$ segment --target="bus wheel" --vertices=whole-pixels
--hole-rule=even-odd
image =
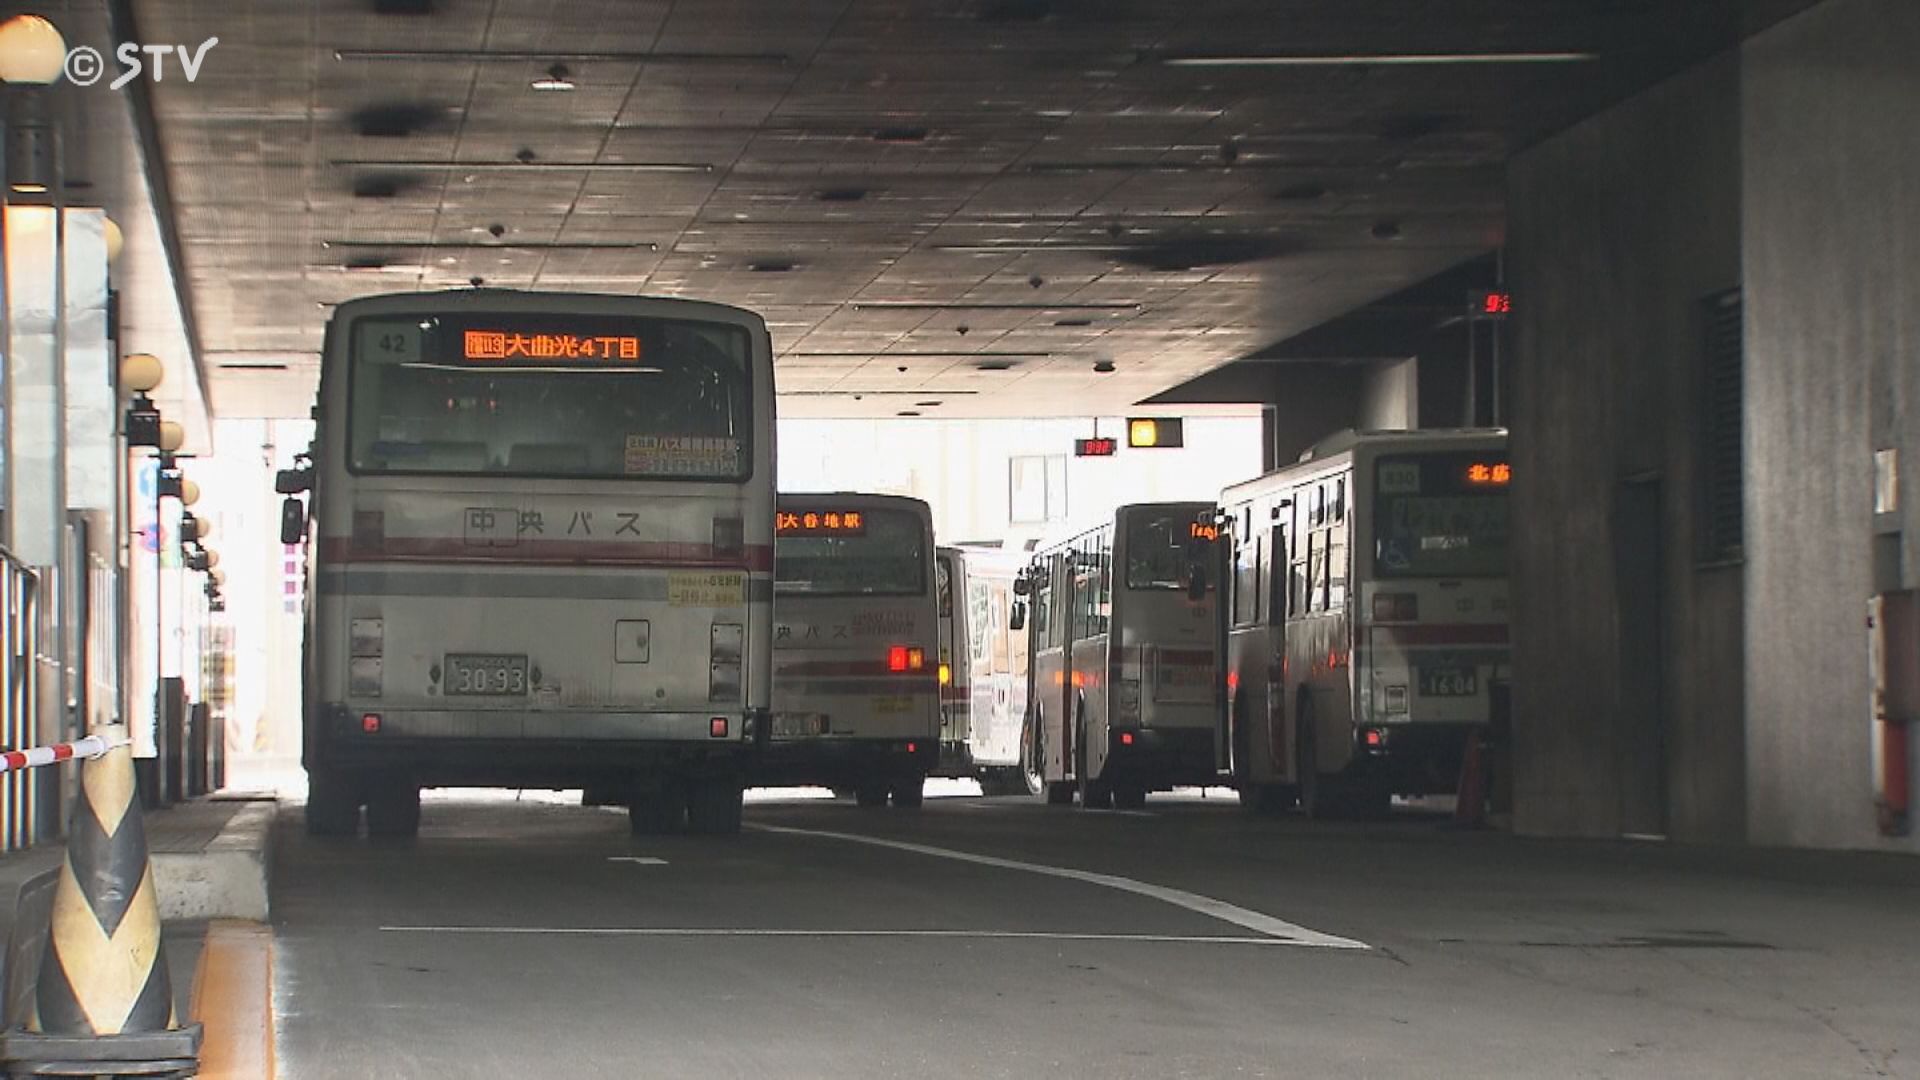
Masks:
[[[309,792],[305,810],[306,829],[309,835],[317,837],[352,837],[358,833],[360,822],[360,801],[358,787],[349,777],[327,770],[316,769],[309,772]]]
[[[1302,692],[1295,713],[1295,746],[1298,777],[1299,804],[1304,814],[1313,819],[1327,819],[1338,815],[1339,800],[1333,779],[1318,772],[1317,734],[1311,697]]]
[[[708,835],[736,835],[741,829],[744,790],[741,781],[735,777],[713,777],[701,780],[693,786],[688,803],[688,830],[693,833]]]
[[[369,787],[366,807],[367,830],[370,838],[409,838],[417,835],[421,818],[419,787],[411,778],[397,777],[380,780]]]
[[[636,836],[673,834],[681,832],[688,816],[689,807],[686,789],[672,780],[664,780],[657,786],[632,790],[627,799],[631,833]]]
[[[866,808],[880,807],[886,805],[889,793],[887,785],[883,782],[868,781],[862,783],[855,788],[855,801],[858,806]]]
[[[1126,782],[1113,784],[1111,797],[1113,808],[1123,810],[1139,810],[1145,808],[1148,792],[1144,784]]]
[[[925,777],[917,774],[895,780],[891,786],[891,796],[894,807],[900,809],[918,809],[923,805]]]

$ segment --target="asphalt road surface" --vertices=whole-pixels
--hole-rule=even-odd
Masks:
[[[419,839],[396,845],[308,840],[297,811],[281,815],[274,888],[280,1075],[295,1080],[377,1077],[1431,1077],[1920,1076],[1920,868],[1910,860],[1561,843],[1443,830],[1440,818],[1404,812],[1387,824],[1341,825],[1243,817],[1231,799],[1156,798],[1143,813],[1081,812],[1018,799],[932,798],[922,811],[868,810],[820,799],[753,800],[740,838],[631,838],[624,814],[541,798],[459,793],[429,799]]]

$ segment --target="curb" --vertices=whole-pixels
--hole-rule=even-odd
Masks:
[[[228,918],[265,922],[269,913],[268,884],[271,835],[278,804],[262,800],[244,806],[200,852],[154,852],[151,857],[162,921],[194,921]]]

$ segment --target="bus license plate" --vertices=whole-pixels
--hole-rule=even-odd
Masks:
[[[528,661],[525,655],[471,655],[451,654],[446,657],[445,694],[452,695],[494,696],[524,696],[528,691]]]
[[[1442,667],[1438,668],[1423,668],[1420,672],[1420,694],[1427,697],[1453,697],[1474,696],[1477,692],[1477,674],[1473,668]]]

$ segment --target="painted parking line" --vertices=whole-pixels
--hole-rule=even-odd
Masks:
[[[1204,895],[1119,876],[984,855],[928,845],[839,832],[753,824],[758,831],[832,839],[1071,880],[1143,896],[1223,921],[1277,940],[1281,943],[1312,947],[1365,950],[1371,947],[1362,942],[1321,932]]]
[[[190,1016],[203,1025],[204,1031],[198,1075],[203,1080],[271,1080],[275,1075],[272,945],[272,932],[264,923],[222,919],[209,922],[190,997]]]
[[[1302,943],[1270,936],[1186,935],[937,929],[835,929],[735,928],[596,927],[449,926],[399,925],[379,927],[383,933],[521,936],[667,938],[903,938],[1030,940],[1165,944],[1196,944],[1283,947]]]
[[[623,862],[649,866],[661,866],[668,865],[667,860],[655,857],[641,856],[612,856],[606,861],[613,862]]]

